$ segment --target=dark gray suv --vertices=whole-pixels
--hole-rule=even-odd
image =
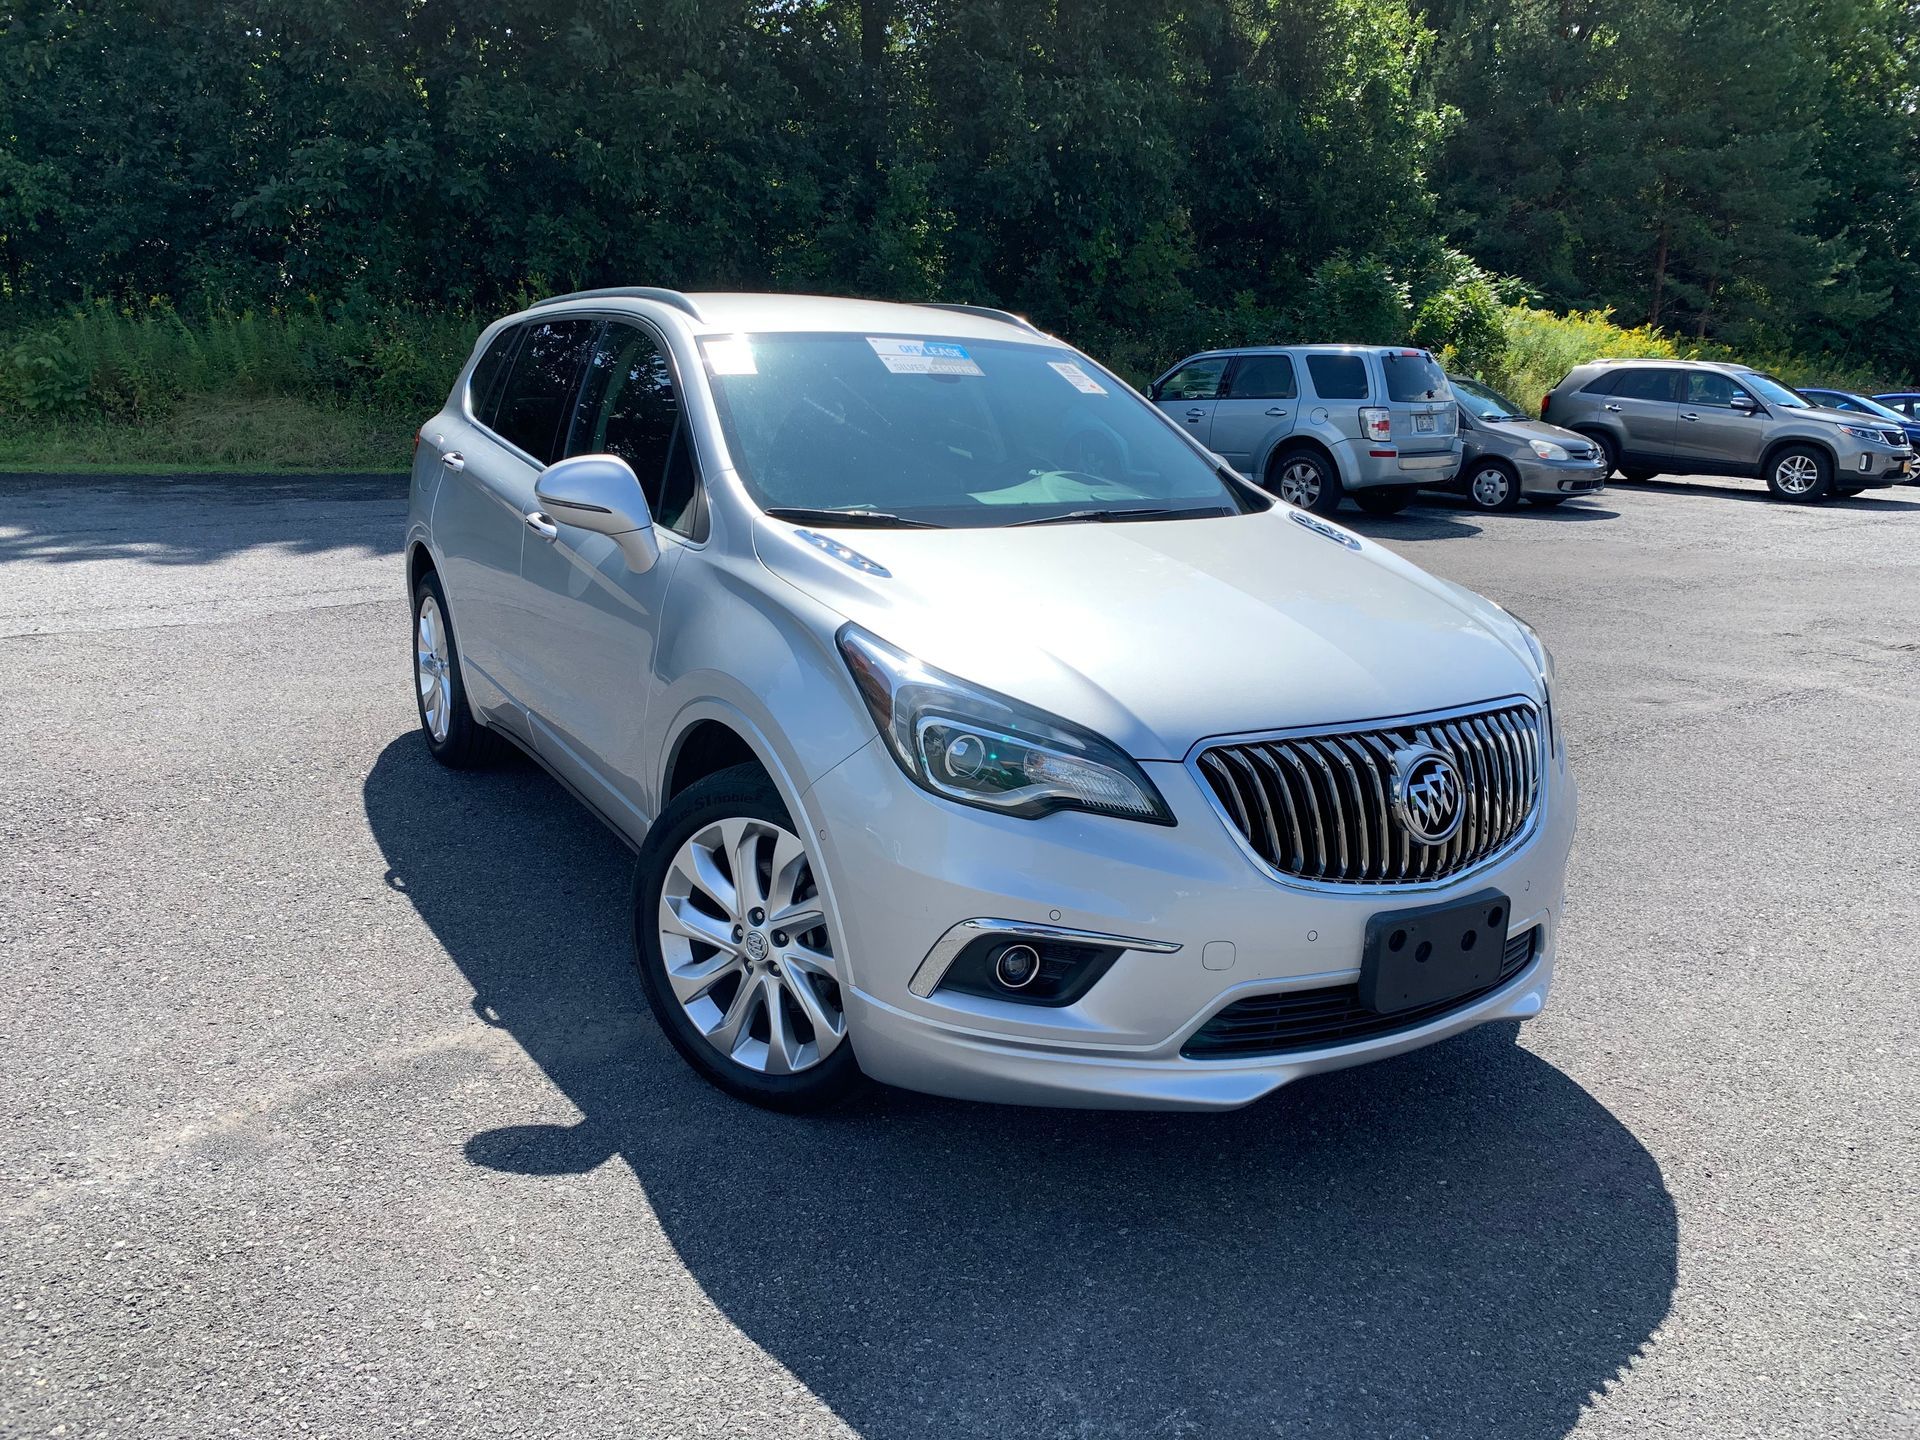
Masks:
[[[1902,430],[1890,422],[1821,407],[1767,374],[1742,365],[1699,361],[1599,360],[1575,367],[1542,401],[1542,419],[1589,437],[1602,448],[1608,466],[1632,481],[1662,473],[1738,475],[1765,479],[1775,498],[1807,502],[1902,483],[1912,471],[1914,455]]]

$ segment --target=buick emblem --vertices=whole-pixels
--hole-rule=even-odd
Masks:
[[[1452,760],[1430,745],[1420,744],[1401,748],[1393,755],[1391,764],[1392,800],[1395,814],[1413,840],[1426,845],[1439,845],[1449,840],[1459,831],[1465,815],[1465,794],[1460,775]]]

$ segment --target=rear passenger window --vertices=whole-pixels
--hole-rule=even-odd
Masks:
[[[560,457],[562,428],[571,413],[574,394],[597,322],[589,319],[566,319],[530,325],[509,369],[499,400],[492,428],[502,437],[544,465]]]
[[[1188,400],[1218,398],[1222,380],[1228,361],[1224,356],[1197,361],[1180,368],[1161,384],[1157,398],[1167,400]]]
[[[1322,400],[1369,399],[1370,388],[1363,358],[1358,355],[1337,355],[1311,354],[1306,357],[1306,363],[1315,394]]]
[[[499,383],[524,332],[524,326],[511,326],[495,337],[472,371],[468,385],[468,406],[475,419],[490,428],[494,428],[494,412],[497,405]]]
[[[1292,399],[1298,394],[1292,357],[1284,355],[1243,357],[1237,362],[1227,393],[1227,398],[1268,399]]]
[[[635,472],[656,521],[682,533],[692,533],[698,518],[696,475],[671,367],[657,340],[638,326],[610,321],[593,351],[566,446],[566,454],[609,453],[626,460]]]
[[[1619,380],[1611,393],[1620,398],[1653,401],[1672,401],[1676,399],[1676,382],[1680,372],[1664,369],[1635,369],[1622,372]]]

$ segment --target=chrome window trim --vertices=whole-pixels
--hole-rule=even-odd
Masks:
[[[967,945],[984,935],[1023,939],[1056,940],[1105,945],[1109,947],[1153,953],[1175,953],[1183,947],[1177,942],[1149,940],[1042,923],[975,917],[952,925],[935,943],[909,980],[909,992],[922,999],[932,996],[952,963]]]
[[[1550,759],[1554,751],[1547,730],[1547,712],[1541,700],[1531,695],[1515,694],[1461,706],[1351,721],[1204,737],[1192,747],[1182,763],[1229,837],[1247,859],[1270,881],[1288,888],[1321,895],[1344,895],[1362,898],[1436,892],[1467,882],[1500,864],[1521,849],[1540,831],[1548,807]],[[1200,764],[1201,755],[1216,748],[1342,736],[1450,721],[1515,707],[1531,710],[1539,735],[1537,797],[1527,822],[1503,845],[1470,867],[1435,878],[1394,883],[1314,880],[1286,873],[1268,864],[1237,826]]]

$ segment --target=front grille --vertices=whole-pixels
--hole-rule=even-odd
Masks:
[[[1509,704],[1483,711],[1419,720],[1376,729],[1223,744],[1202,752],[1197,763],[1229,821],[1258,856],[1277,873],[1316,882],[1342,884],[1408,884],[1434,881],[1465,872],[1500,851],[1527,827],[1538,799],[1541,749],[1538,712],[1530,704]],[[1464,817],[1456,834],[1432,846],[1414,839],[1392,805],[1392,760],[1397,749],[1418,744],[1430,745],[1452,760],[1462,781]]]
[[[1568,442],[1563,445],[1571,459],[1580,460],[1590,460],[1596,458],[1598,450],[1594,446]]]
[[[1538,950],[1538,927],[1508,938],[1498,979],[1480,990],[1421,1007],[1384,1014],[1365,1009],[1359,1001],[1357,984],[1278,993],[1240,1000],[1220,1011],[1188,1040],[1180,1053],[1189,1059],[1210,1059],[1316,1050],[1414,1028],[1475,1002],[1509,982],[1530,964]]]

